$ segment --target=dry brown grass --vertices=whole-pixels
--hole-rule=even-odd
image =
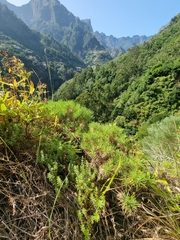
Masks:
[[[0,239],[21,240],[44,240],[48,239],[55,240],[59,239],[74,240],[83,240],[84,238],[81,232],[77,215],[77,192],[72,182],[67,189],[62,190],[61,195],[55,206],[52,218],[51,228],[49,229],[49,218],[55,198],[55,193],[53,188],[47,179],[47,169],[42,165],[38,165],[35,160],[35,156],[31,156],[31,154],[26,152],[20,153],[16,157],[1,144],[0,165]],[[140,203],[136,212],[129,215],[124,214],[121,207],[118,202],[117,193],[123,190],[119,182],[114,182],[111,191],[107,192],[106,197],[106,206],[99,222],[94,226],[91,238],[93,240],[100,240],[104,239],[109,240],[149,240],[178,240],[178,238],[163,235],[168,229],[168,225],[165,225],[164,217],[155,205],[153,193],[147,189],[140,189],[137,194],[137,198]],[[156,197],[156,201],[161,202],[161,198]],[[50,239],[48,235],[50,229]]]
[[[46,175],[46,168],[42,166],[38,166],[29,154],[19,154],[21,157],[21,162],[17,162],[12,156],[11,160],[8,155],[1,154],[0,159],[0,239],[9,239],[13,240],[28,239],[43,240],[48,239],[49,225],[49,218],[55,197],[54,189],[47,180]],[[71,196],[72,200],[62,197],[55,207],[50,231],[51,233],[51,239],[81,239],[81,235],[78,222],[76,217],[76,213],[72,213],[76,210],[76,206],[73,205],[73,193],[66,191],[66,197]]]

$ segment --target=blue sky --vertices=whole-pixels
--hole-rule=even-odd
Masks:
[[[162,26],[167,24],[172,18],[180,12],[180,0],[60,0],[61,4],[63,4],[68,10],[81,19],[91,19],[92,26],[94,31],[104,32],[107,35],[112,35],[116,37],[123,37],[137,35],[145,35],[149,36],[157,33]],[[8,2],[12,3],[17,6],[19,6],[27,3],[31,0],[8,0]]]

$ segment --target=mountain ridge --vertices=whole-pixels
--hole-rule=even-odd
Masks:
[[[97,30],[94,34],[101,44],[102,45],[106,48],[112,48],[110,47],[120,48],[124,49],[126,51],[130,48],[135,44],[138,45],[144,43],[144,42],[149,40],[152,36],[147,37],[146,35],[138,36],[140,35],[135,35],[131,37],[130,36],[117,38],[112,35],[108,36],[102,32],[103,33],[99,33]]]
[[[49,77],[48,75],[46,58],[44,50],[46,47],[46,54],[48,58],[51,68],[53,84],[54,84],[54,91],[66,80],[72,77],[76,71],[76,67],[85,67],[86,65],[71,52],[66,46],[59,43],[51,37],[42,34],[34,30],[31,30],[21,19],[17,17],[13,11],[9,10],[7,6],[0,3],[0,48],[9,51],[10,55],[17,55],[25,64],[25,66],[30,72],[33,68],[39,77],[43,78],[43,82],[49,85]]]
[[[99,42],[91,32],[88,25],[83,21],[76,17],[70,12],[69,12],[65,6],[61,4],[58,0],[49,0],[51,1],[43,0],[31,0],[30,2],[20,7],[16,7],[9,4],[8,5],[9,8],[14,11],[17,16],[25,22],[30,28],[40,32],[44,34],[52,36],[56,40],[61,43],[65,45],[75,54],[82,59],[88,64],[97,64],[106,62],[112,59],[109,54],[106,50]],[[96,62],[93,61],[96,57]],[[0,0],[1,1],[6,2],[8,1]],[[95,54],[96,52],[96,56],[92,56]],[[92,58],[92,62],[91,61],[90,58]]]
[[[91,32],[93,33],[96,38],[103,47],[108,50],[110,54],[113,59],[117,57],[119,54],[124,53],[134,45],[138,45],[144,43],[144,42],[149,40],[152,36],[141,35],[135,35],[131,37],[130,36],[124,37],[119,37],[119,38],[112,36],[114,35],[107,36],[105,33],[96,31],[94,32],[91,24],[91,20],[89,19],[82,20],[87,23]]]
[[[68,9],[57,0],[32,0],[28,3],[18,7],[9,3],[5,0],[0,0],[2,2],[6,4],[9,8],[15,12],[17,16],[21,19],[31,28],[41,32],[47,35],[50,35],[58,41],[64,44],[75,54],[82,58],[86,64],[91,65],[101,64],[111,60],[116,57],[120,54],[126,51],[135,44],[139,44],[144,41],[149,39],[149,37],[143,36],[130,37],[124,38],[116,38],[112,36],[107,36],[103,33],[93,32],[93,28],[90,19],[81,20],[68,11]]]

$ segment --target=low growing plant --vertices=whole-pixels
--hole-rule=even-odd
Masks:
[[[74,166],[75,177],[77,192],[77,197],[79,208],[77,213],[79,221],[80,221],[80,226],[81,230],[84,235],[85,239],[87,240],[91,239],[92,228],[94,223],[99,221],[103,210],[105,206],[105,198],[104,194],[102,194],[100,190],[96,184],[97,175],[97,171],[95,168],[91,168],[91,167],[87,161],[83,160],[82,161],[80,166]]]

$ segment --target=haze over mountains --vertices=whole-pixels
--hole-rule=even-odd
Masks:
[[[13,10],[19,18],[23,20],[30,28],[51,36],[58,41],[64,44],[75,54],[82,58],[86,64],[96,64],[105,62],[115,57],[120,53],[124,52],[134,44],[138,44],[143,42],[149,39],[149,37],[143,36],[134,36],[133,38],[127,37],[118,39],[112,36],[106,36],[105,34],[97,32],[93,33],[93,28],[91,25],[90,20],[81,20],[70,12],[57,0],[32,0],[27,4],[20,7],[17,7],[9,3],[5,0],[0,0],[3,3],[7,5],[9,9]]]
[[[42,34],[36,31],[30,29],[22,20],[18,19],[16,15],[5,6],[0,3],[0,49],[8,51],[10,55],[14,55],[20,58],[23,62],[28,71],[29,70],[36,72],[37,77],[38,75],[41,80],[43,77],[43,81],[49,86],[49,77],[48,75],[46,58],[44,50],[46,49],[46,54],[48,58],[49,63],[51,67],[52,78],[55,90],[65,81],[72,77],[76,71],[76,66],[83,68],[86,66],[83,61],[73,54],[66,46],[59,43],[51,37]],[[36,77],[34,77],[33,81],[37,82],[40,80]]]
[[[0,0],[0,12],[0,45],[1,49],[9,50],[10,54],[15,55],[21,59],[24,63],[26,68],[36,73],[35,82],[39,81],[37,77],[38,76],[49,86],[49,79],[47,67],[47,56],[51,69],[54,91],[56,91],[63,82],[73,77],[76,72],[88,66],[94,66],[103,64],[115,58],[120,54],[125,52],[134,44],[139,45],[150,38],[145,36],[140,36],[116,38],[112,36],[106,36],[105,34],[97,32],[93,32],[90,19],[81,20],[70,12],[57,0],[32,0],[28,3],[20,7],[14,5],[9,3],[5,0]]]
[[[65,45],[75,54],[82,59],[87,64],[93,64],[93,58],[97,57],[95,63],[105,62],[112,59],[109,54],[105,49],[98,41],[89,29],[88,25],[77,17],[76,17],[71,13],[57,0],[32,0],[28,3],[20,7],[13,6],[12,4],[7,4],[8,7],[15,12],[15,14],[27,24],[30,28],[38,31],[44,34],[52,36],[55,39]],[[1,0],[4,4],[7,1]],[[100,61],[97,59],[100,54]]]
[[[113,48],[111,47],[118,48],[122,48],[122,50],[126,51],[135,44],[136,45],[137,45],[141,44],[150,39],[151,38],[144,35],[142,36],[136,35],[132,37],[125,37],[117,38],[111,35],[109,36],[107,36],[103,33],[99,33],[97,30],[94,34],[98,40],[101,44],[102,45],[106,48]]]

